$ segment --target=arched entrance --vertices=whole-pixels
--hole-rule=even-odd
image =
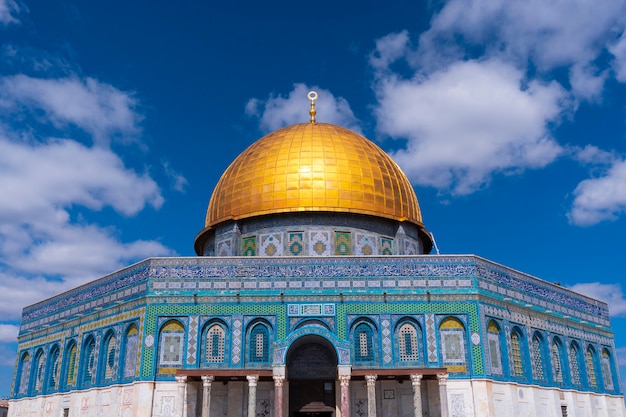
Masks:
[[[337,379],[337,357],[333,346],[324,338],[317,336],[309,335],[299,339],[292,344],[288,353],[286,362],[287,368],[287,378],[289,382],[289,417],[333,417],[335,409],[335,383]]]

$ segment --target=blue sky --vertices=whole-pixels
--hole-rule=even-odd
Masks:
[[[306,92],[313,87],[319,92],[317,120],[346,126],[379,143],[401,165],[415,186],[426,224],[443,254],[472,253],[609,302],[623,376],[626,372],[626,302],[622,283],[626,268],[626,39],[626,0],[418,1],[215,2],[109,1],[105,2],[0,0],[0,294],[0,397],[9,394],[15,355],[17,330],[22,307],[150,256],[193,255],[193,237],[202,229],[206,207],[213,188],[225,168],[245,148],[268,131],[308,119]]]

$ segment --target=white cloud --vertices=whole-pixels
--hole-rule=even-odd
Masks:
[[[608,303],[610,316],[626,316],[626,301],[620,284],[605,284],[597,282],[591,283],[580,283],[574,285],[568,288],[583,295]]]
[[[15,325],[11,324],[4,324],[0,323],[0,342],[16,342],[19,331],[19,327]]]
[[[40,110],[44,112],[44,120],[51,123],[56,127],[63,128],[69,125],[74,125],[92,135],[95,142],[107,144],[114,136],[132,136],[139,132],[138,124],[142,119],[135,110],[137,102],[133,96],[110,85],[102,83],[92,78],[79,79],[75,77],[56,79],[34,78],[20,74],[0,79],[0,104],[7,113],[23,111],[23,107],[30,109]]]
[[[51,276],[62,276],[65,280],[94,278],[96,274],[103,273],[128,261],[141,257],[171,254],[161,243],[140,241],[129,243],[120,243],[116,237],[114,230],[90,224],[82,224],[71,218],[70,209],[80,206],[96,211],[108,206],[126,216],[135,215],[147,205],[158,208],[164,203],[158,185],[146,174],[140,175],[126,168],[120,158],[108,149],[96,147],[90,148],[70,140],[57,140],[42,144],[17,143],[6,138],[0,138],[0,188],[6,191],[0,197],[0,255],[5,265],[17,272],[29,276],[33,274],[45,274]]]
[[[626,31],[624,31],[621,36],[617,41],[610,45],[609,50],[614,57],[612,65],[615,75],[616,79],[621,82],[626,82]]]
[[[454,194],[468,194],[485,185],[496,172],[515,172],[530,168],[538,168],[550,164],[563,150],[550,135],[548,124],[557,121],[569,105],[566,92],[556,83],[525,82],[523,73],[514,67],[499,60],[457,62],[444,69],[425,76],[417,76],[409,80],[399,78],[391,74],[383,75],[375,85],[378,101],[375,111],[380,131],[392,137],[408,139],[406,148],[395,152],[393,156],[405,171],[413,183],[449,190]]]
[[[377,40],[375,50],[370,56],[370,65],[377,70],[385,70],[394,62],[405,56],[410,52],[409,45],[409,36],[408,31],[405,30],[401,32],[389,34]]]
[[[249,100],[246,106],[246,114],[259,118],[261,131],[269,132],[292,124],[308,122],[309,116],[310,100],[306,97],[309,91],[314,90],[319,94],[316,103],[316,120],[319,122],[337,124],[360,133],[359,124],[348,103],[344,98],[335,96],[327,90],[316,87],[310,87],[298,82],[286,97],[279,95],[271,94],[267,100],[261,100],[254,98]]]
[[[484,47],[488,55],[504,56],[517,62],[525,62],[529,59],[542,69],[579,64],[587,64],[595,59],[611,39],[616,28],[623,28],[626,21],[626,2],[622,0],[557,0],[553,1],[531,0],[520,2],[504,0],[480,0],[469,2],[462,0],[451,0],[445,4],[439,13],[433,18],[431,28],[422,36],[421,47],[427,51],[459,36],[466,42]]]
[[[0,23],[6,25],[14,23],[20,23],[16,15],[20,13],[21,8],[18,5],[16,1],[12,0],[0,0]]]
[[[626,160],[617,160],[609,167],[603,175],[597,178],[587,179],[579,183],[573,193],[574,199],[568,217],[571,223],[580,226],[589,226],[604,221],[616,220],[618,216],[626,212]]]

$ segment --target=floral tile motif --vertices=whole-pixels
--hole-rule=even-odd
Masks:
[[[260,254],[263,256],[283,256],[283,248],[282,233],[271,233],[269,234],[263,234],[259,236],[260,244]]]

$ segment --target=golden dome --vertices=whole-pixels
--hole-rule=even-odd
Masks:
[[[305,123],[290,126],[270,133],[253,144],[237,157],[220,178],[211,198],[206,215],[205,231],[226,220],[238,220],[267,214],[297,212],[339,212],[364,214],[413,223],[423,227],[421,214],[416,195],[409,181],[397,164],[381,149],[371,141],[347,129],[332,124],[316,123]]]

